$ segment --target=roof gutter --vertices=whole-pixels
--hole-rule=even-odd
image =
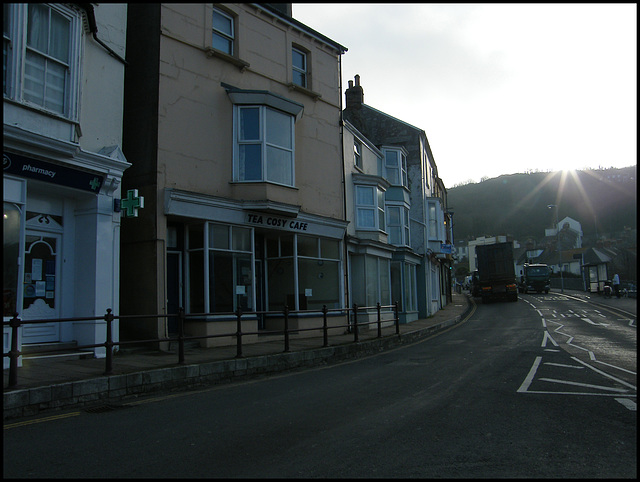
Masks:
[[[121,62],[126,66],[128,65],[125,59],[120,56],[107,45],[97,37],[98,30],[96,21],[95,16],[94,8],[92,4],[88,3],[77,3],[76,5],[85,11],[87,15],[87,20],[89,25],[89,29],[95,41],[105,48],[110,55],[115,58]]]

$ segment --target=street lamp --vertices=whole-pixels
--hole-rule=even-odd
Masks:
[[[558,212],[557,205],[551,204],[547,206],[548,209],[555,208],[556,232],[556,245],[560,262],[559,264],[560,266],[561,289],[561,293],[564,293],[563,272],[562,259],[560,245],[559,237],[558,218]]]

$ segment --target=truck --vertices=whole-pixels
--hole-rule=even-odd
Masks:
[[[518,290],[516,278],[512,244],[507,242],[487,245],[478,245],[476,249],[478,273],[478,283],[480,295],[484,304],[499,299],[505,299],[509,301],[517,301],[518,297]]]
[[[543,292],[548,293],[550,289],[550,268],[545,264],[533,264],[525,263],[521,272],[520,280],[518,288],[520,293],[528,293],[530,290],[539,293]]]

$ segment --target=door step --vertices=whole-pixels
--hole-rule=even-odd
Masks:
[[[23,359],[29,359],[33,360],[38,359],[56,358],[75,359],[93,358],[94,354],[93,351],[83,350],[77,349],[77,342],[71,342],[38,343],[23,345],[21,348]],[[55,351],[47,351],[49,350],[57,350]]]

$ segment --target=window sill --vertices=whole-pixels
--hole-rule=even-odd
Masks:
[[[314,101],[317,101],[320,97],[321,99],[321,94],[313,91],[301,86],[297,85],[298,84],[289,83],[288,85],[289,91],[296,91],[313,98]]]
[[[211,47],[205,48],[205,52],[208,58],[215,57],[225,61],[234,65],[242,72],[251,65],[249,63],[240,59],[227,54]]]

